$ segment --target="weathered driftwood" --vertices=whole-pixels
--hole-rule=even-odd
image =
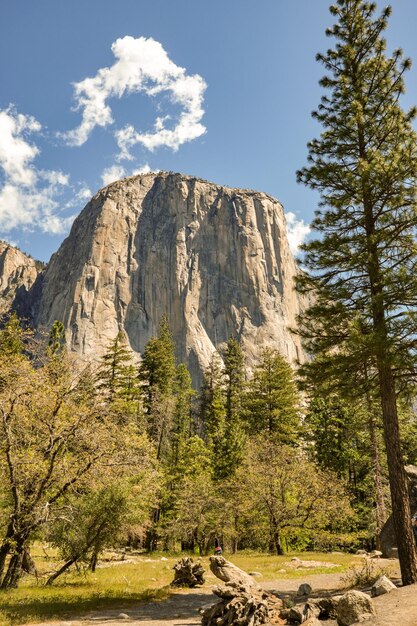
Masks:
[[[214,556],[210,558],[210,569],[219,579],[226,583],[224,586],[215,587],[212,592],[222,600],[202,613],[202,626],[251,626],[279,624],[283,624],[279,617],[279,612],[282,607],[282,602],[274,596],[262,590],[254,579],[249,575],[221,557]]]
[[[225,583],[231,583],[243,586],[249,588],[255,587],[256,588],[260,588],[258,584],[254,578],[221,556],[210,556],[210,568],[214,575]]]
[[[174,566],[174,579],[171,583],[171,586],[184,587],[195,587],[204,583],[204,575],[205,571],[200,562],[194,562],[192,558],[188,557],[182,557]]]

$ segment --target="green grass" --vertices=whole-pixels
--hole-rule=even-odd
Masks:
[[[74,572],[61,577],[50,587],[44,586],[48,571],[52,570],[55,564],[55,554],[47,555],[39,550],[34,550],[34,556],[41,575],[38,583],[31,577],[25,577],[18,589],[0,593],[0,626],[12,626],[25,623],[79,617],[93,611],[116,610],[124,610],[151,599],[162,600],[170,593],[169,584],[173,577],[172,568],[178,557],[170,556],[165,560],[165,555],[155,554],[149,556],[143,555],[134,563],[126,563],[98,568],[95,573],[80,573]],[[349,554],[291,553],[281,557],[255,553],[243,552],[235,555],[225,554],[225,557],[246,571],[257,571],[261,573],[263,581],[286,578],[301,578],[311,574],[344,572],[358,559]],[[293,569],[290,564],[292,555],[304,560],[322,561],[335,563],[337,568]],[[202,561],[207,571],[207,587],[218,580],[209,571],[207,556]]]

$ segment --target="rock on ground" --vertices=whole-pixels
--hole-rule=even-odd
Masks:
[[[340,626],[351,626],[357,622],[363,621],[366,618],[377,614],[373,606],[371,598],[366,594],[360,591],[352,590],[344,594],[343,594],[338,603],[337,610],[337,621]]]

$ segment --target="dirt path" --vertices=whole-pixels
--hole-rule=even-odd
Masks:
[[[135,608],[130,607],[126,611],[116,610],[90,613],[73,620],[48,622],[48,626],[119,626],[132,626],[201,626],[201,620],[199,612],[200,608],[214,603],[216,599],[210,588],[182,591],[174,591],[168,599],[139,605]],[[31,625],[33,626],[45,626],[45,624]]]
[[[168,599],[162,601],[139,605],[134,608],[130,607],[125,611],[118,610],[90,613],[71,620],[48,622],[48,626],[121,626],[124,622],[126,626],[201,626],[201,621],[199,609],[213,603],[217,600],[211,591],[211,584],[200,589],[174,591]],[[366,622],[367,626],[417,626],[417,585],[412,585],[374,599],[374,603],[377,613],[377,617]],[[296,592],[300,584],[306,582],[312,586],[312,597],[318,597],[329,591],[336,591],[343,587],[342,576],[338,574],[305,575],[307,576],[296,580],[279,580],[262,583],[264,588],[275,593],[281,597]],[[43,626],[39,624],[30,626]]]
[[[201,626],[200,608],[212,604],[218,600],[211,591],[212,585],[207,585],[202,588],[194,590],[186,590],[174,591],[170,597],[166,600],[139,605],[135,608],[129,607],[129,609],[90,613],[71,620],[48,622],[48,626],[120,626],[124,623],[130,626]],[[297,590],[299,585],[303,582],[307,582],[312,586],[313,594],[319,596],[322,591],[335,590],[339,588],[341,583],[341,576],[337,574],[320,574],[318,575],[307,575],[301,579],[295,580],[279,580],[271,582],[260,583],[264,588],[275,592],[282,597]],[[40,624],[30,626],[41,626]]]

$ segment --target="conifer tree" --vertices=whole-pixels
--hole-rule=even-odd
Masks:
[[[55,320],[51,328],[48,343],[48,354],[52,356],[61,352],[65,345],[65,329],[63,324],[60,320]]]
[[[226,410],[225,419],[225,427],[223,449],[223,461],[224,465],[222,477],[226,478],[234,473],[240,462],[242,457],[245,438],[242,417],[242,402],[245,385],[244,358],[241,345],[235,338],[232,337],[228,340],[226,348],[223,354],[224,368],[225,392],[225,406]]]
[[[126,336],[121,329],[110,344],[107,351],[101,358],[101,364],[98,373],[99,388],[107,394],[111,401],[118,397],[128,394],[128,390],[132,388],[132,375],[137,376],[137,373],[132,368],[132,354],[127,345]]]
[[[200,401],[200,418],[202,422],[206,437],[207,442],[212,452],[213,458],[213,473],[215,478],[220,478],[224,473],[224,444],[226,425],[226,402],[224,390],[224,381],[222,363],[218,353],[214,352],[211,358],[209,366],[205,372]]]
[[[417,300],[417,258],[415,254],[417,160],[417,141],[411,123],[417,111],[404,112],[398,102],[404,90],[403,74],[411,65],[399,49],[388,58],[383,34],[391,9],[385,8],[379,18],[375,16],[376,5],[362,0],[339,0],[330,9],[338,22],[326,32],[337,40],[335,47],[317,57],[328,71],[320,84],[327,92],[314,116],[323,126],[322,136],[309,142],[309,164],[298,173],[298,179],[320,193],[323,210],[317,212],[312,226],[321,236],[305,246],[305,265],[313,272],[300,278],[299,287],[304,292],[315,291],[316,303],[306,316],[307,321],[316,318],[316,329],[306,323],[306,336],[312,345],[322,342],[343,348],[350,335],[349,325],[356,317],[358,334],[355,353],[351,353],[351,368],[359,368],[359,357],[372,362],[378,385],[387,454],[393,513],[403,584],[417,582],[417,560],[410,522],[407,482],[401,448],[397,404],[398,375],[403,376],[415,372],[417,317],[414,310]]]
[[[193,435],[193,400],[196,394],[192,386],[191,376],[186,366],[182,363],[177,367],[174,385],[175,406],[174,410],[172,436],[172,456],[173,466],[177,465],[183,444]]]
[[[139,371],[139,377],[143,384],[144,405],[147,416],[149,436],[157,445],[157,455],[159,460],[163,453],[167,437],[172,428],[173,412],[175,403],[174,392],[174,385],[176,373],[176,366],[174,348],[175,348],[167,317],[165,314],[161,319],[158,331],[158,335],[151,338],[145,347]]]
[[[248,388],[245,398],[245,413],[247,428],[250,434],[268,433],[278,442],[289,444],[295,442],[299,435],[300,427],[299,406],[300,400],[294,380],[293,373],[290,365],[279,352],[270,348],[265,348],[261,353],[259,362],[256,367],[252,378],[248,384]]]

